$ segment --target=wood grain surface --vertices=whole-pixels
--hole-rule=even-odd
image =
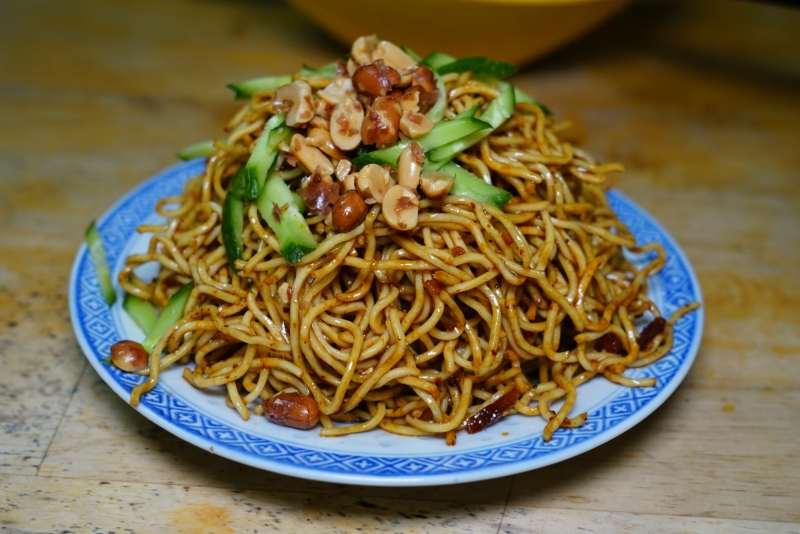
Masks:
[[[673,397],[640,425],[599,448],[557,465],[487,482],[430,488],[373,488],[312,482],[255,470],[218,457],[175,438],[133,411],[101,381],[83,356],[71,329],[66,296],[69,270],[87,224],[133,186],[173,162],[176,148],[217,135],[236,106],[224,84],[253,76],[293,72],[302,62],[318,66],[345,52],[284,4],[272,1],[220,0],[11,0],[0,3],[0,515],[0,532],[169,532],[192,533],[287,532],[455,532],[463,533],[586,532],[800,532],[800,242],[800,10],[767,3],[721,0],[650,1],[638,3],[597,31],[518,74],[515,82],[575,124],[569,138],[602,160],[622,161],[629,169],[613,183],[656,217],[681,244],[697,272],[705,300],[706,329],[696,364]]]

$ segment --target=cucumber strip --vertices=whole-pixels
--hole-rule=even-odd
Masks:
[[[439,92],[439,95],[435,104],[425,115],[435,123],[439,122],[443,119],[446,109],[448,100],[445,86],[440,76],[433,69],[433,73],[436,81],[436,86]]]
[[[420,63],[423,61],[421,57],[417,54],[410,48],[404,45],[401,45],[401,49],[410,57],[415,61],[415,62]]]
[[[234,91],[236,100],[248,99],[254,94],[261,91],[276,89],[284,85],[291,83],[293,77],[286,75],[280,76],[267,76],[230,84],[226,86]]]
[[[302,257],[316,249],[318,244],[297,205],[296,195],[291,191],[286,183],[275,173],[270,173],[256,201],[257,206],[261,215],[275,234],[279,244],[281,254],[289,263],[294,264],[300,261]]]
[[[239,190],[233,190],[228,193],[223,204],[223,209],[221,229],[221,235],[230,268],[233,272],[237,272],[235,265],[235,261],[241,259],[244,249],[242,237],[243,227],[244,207],[244,203],[241,197],[236,194]]]
[[[89,251],[90,258],[95,269],[100,290],[107,305],[111,306],[116,301],[116,293],[114,289],[101,237],[94,221],[92,221],[85,233],[85,238]]]
[[[466,196],[479,202],[491,204],[500,209],[513,197],[512,193],[491,185],[480,179],[462,167],[452,161],[441,167],[438,171],[455,177],[455,180],[450,190],[449,195]]]
[[[462,58],[447,64],[438,66],[437,69],[440,74],[444,74],[456,72],[464,72],[469,71],[475,76],[486,76],[498,79],[502,79],[511,76],[517,72],[516,66],[507,62],[490,60],[482,56],[480,57]]]
[[[188,146],[177,153],[176,156],[182,160],[189,160],[200,157],[209,157],[214,155],[218,150],[214,145],[213,139],[208,141],[205,141]]]
[[[463,151],[487,136],[505,122],[512,114],[515,106],[514,87],[509,83],[496,99],[492,101],[479,118],[489,124],[490,128],[478,131],[445,145],[437,147],[427,154],[429,159],[434,162],[448,161]]]
[[[194,283],[190,282],[177,291],[169,300],[154,326],[148,333],[145,339],[142,343],[143,348],[150,354],[154,347],[165,333],[183,316],[186,305],[194,287]]]
[[[130,294],[126,293],[124,298],[122,307],[141,330],[146,334],[150,332],[155,326],[158,320],[158,316],[153,305],[149,302]]]
[[[440,146],[445,145],[477,131],[490,128],[489,124],[472,116],[457,117],[451,120],[439,122],[425,135],[415,139],[425,152]],[[412,141],[403,141],[391,147],[365,154],[354,159],[353,163],[356,167],[360,168],[369,163],[396,165],[399,157],[403,151]]]
[[[304,64],[304,68],[297,72],[297,76],[304,78],[322,77],[323,78],[335,78],[337,74],[337,66],[336,61],[315,69]]]
[[[291,134],[291,129],[285,125],[286,113],[281,113],[269,118],[257,142],[245,167],[246,182],[243,200],[251,200],[255,199],[263,186],[270,168],[274,162],[278,152],[278,144]]]
[[[546,106],[537,100],[515,86],[514,87],[514,91],[515,101],[518,102],[526,103],[535,105],[542,109],[546,116],[553,116],[552,111]]]
[[[441,52],[434,51],[423,60],[423,63],[434,70],[436,70],[440,67],[454,62],[457,59]]]

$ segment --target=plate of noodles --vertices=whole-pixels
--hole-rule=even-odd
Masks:
[[[116,203],[91,228],[74,262],[70,284],[70,310],[76,335],[91,364],[108,385],[145,417],[190,443],[243,464],[293,476],[338,483],[391,486],[438,485],[487,479],[534,469],[562,461],[609,441],[648,416],[672,394],[690,369],[700,344],[703,321],[700,290],[692,268],[679,246],[651,216],[605,182],[607,173],[622,170],[621,164],[601,163],[557,137],[562,128],[546,107],[504,80],[514,67],[482,58],[456,59],[438,52],[424,58],[371,36],[357,39],[348,58],[316,69],[306,67],[291,76],[266,77],[231,85],[243,105],[226,126],[226,137],[189,147],[178,155],[188,160],[151,177]]]

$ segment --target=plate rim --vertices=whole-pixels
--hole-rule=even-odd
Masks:
[[[188,431],[165,418],[146,402],[132,408],[157,425],[183,440],[209,452],[243,464],[281,474],[323,482],[373,486],[424,486],[453,484],[498,478],[544,467],[575,457],[614,439],[648,417],[668,399],[682,383],[696,359],[702,339],[705,321],[702,291],[693,267],[677,242],[658,220],[618,189],[611,189],[609,193],[652,227],[672,249],[671,253],[685,272],[693,292],[691,297],[700,303],[700,308],[694,311],[695,329],[686,351],[686,356],[675,375],[645,404],[618,423],[582,441],[543,456],[530,458],[517,462],[494,464],[467,470],[433,474],[394,476],[346,473],[284,463],[270,458],[245,454],[234,448]],[[88,260],[86,243],[82,241],[71,267],[68,291],[69,309],[74,332],[84,354],[100,377],[111,389],[127,403],[130,392],[111,376],[108,368],[83,333],[77,297],[81,267]],[[134,199],[144,190],[177,173],[202,172],[204,159],[197,159],[172,165],[156,173],[127,192],[109,207],[96,222],[100,228],[126,203]],[[484,449],[470,450],[471,454],[502,449],[503,445],[494,443]],[[378,454],[353,453],[353,457],[381,458]],[[459,456],[457,448],[439,456],[454,457]],[[534,436],[526,436],[512,443],[520,443]],[[288,448],[304,449],[300,446],[284,444]],[[120,297],[118,282],[114,279],[115,289]],[[403,462],[404,457],[386,457]],[[337,456],[345,457],[339,453],[325,452]],[[306,451],[314,451],[314,447],[306,447]],[[119,246],[121,250],[130,238]],[[133,227],[140,225],[140,220]]]

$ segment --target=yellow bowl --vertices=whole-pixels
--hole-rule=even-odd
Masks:
[[[633,0],[337,0],[288,0],[291,4],[348,46],[360,35],[376,34],[379,38],[408,46],[423,56],[435,50],[459,57],[486,56],[520,65],[537,58],[572,40],[605,20]]]

